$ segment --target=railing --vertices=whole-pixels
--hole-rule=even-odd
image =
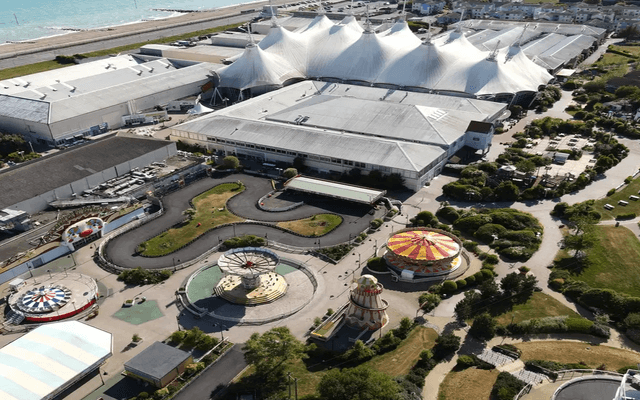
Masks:
[[[551,398],[551,400],[555,400],[558,393],[559,393],[568,386],[578,381],[584,380],[595,379],[619,378],[622,384],[623,375],[615,372],[599,370],[587,369],[583,370],[578,368],[577,370],[573,370],[559,371],[557,381],[558,379],[562,380],[569,379],[570,380],[564,383],[556,389]],[[574,382],[573,378],[577,374],[581,374],[579,375]],[[571,376],[567,379],[567,375]],[[595,375],[601,375],[599,376],[593,376]]]
[[[520,399],[530,392],[533,386],[531,383],[528,383],[514,398],[513,400],[518,400]]]

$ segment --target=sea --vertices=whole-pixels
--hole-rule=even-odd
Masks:
[[[251,2],[248,0],[0,0],[0,45],[8,42],[25,41],[69,33],[73,30],[100,28],[173,17],[181,15],[178,11],[158,11],[153,9],[178,10],[210,10],[242,3]]]

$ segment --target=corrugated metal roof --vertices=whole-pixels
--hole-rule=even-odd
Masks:
[[[4,190],[0,190],[0,209],[7,208],[21,202],[71,183],[109,168],[136,158],[153,151],[172,144],[166,141],[150,139],[123,137],[113,137],[65,150],[46,157],[4,170],[0,174],[0,185]]]
[[[141,372],[155,379],[160,380],[190,357],[190,353],[181,350],[160,342],[155,342],[146,349],[125,363],[125,370],[130,369],[135,370],[131,372]]]
[[[49,114],[49,103],[44,101],[29,99],[25,99],[8,95],[0,95],[0,116],[4,116],[12,118],[40,123],[47,123]]]
[[[306,192],[317,193],[349,200],[362,203],[369,204],[373,203],[382,197],[385,193],[385,191],[376,190],[368,188],[351,185],[330,181],[305,177],[297,177],[290,180],[285,183],[285,188],[298,190]]]
[[[194,133],[230,140],[304,153],[326,157],[342,159],[374,165],[380,165],[412,171],[419,171],[445,152],[440,147],[413,143],[400,142],[355,134],[332,132],[321,129],[262,121],[250,121],[213,114],[176,126],[172,130]]]
[[[39,400],[56,392],[59,388],[83,373],[89,372],[89,368],[98,362],[107,358],[112,354],[112,335],[108,332],[97,329],[77,321],[52,323],[41,326],[14,341],[0,349],[0,398],[14,400]]]

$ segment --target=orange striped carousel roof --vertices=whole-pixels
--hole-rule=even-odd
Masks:
[[[396,255],[414,260],[435,261],[456,256],[460,252],[460,247],[454,239],[448,236],[438,232],[423,230],[415,230],[398,233],[394,235],[388,240],[387,247]]]

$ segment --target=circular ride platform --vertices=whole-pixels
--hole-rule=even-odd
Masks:
[[[263,248],[246,247],[227,251],[218,259],[218,266],[225,275],[215,288],[215,294],[233,303],[247,305],[254,305],[272,302],[285,295],[288,285],[284,277],[274,271],[280,260],[278,255],[271,251]]]
[[[58,273],[50,276],[45,275],[27,279],[21,288],[10,295],[8,303],[13,312],[23,315],[25,321],[41,323],[60,320],[72,317],[82,312],[95,304],[99,296],[98,287],[95,280],[87,276],[76,273]]]
[[[442,230],[422,227],[403,229],[393,233],[387,241],[387,251],[384,257],[389,266],[399,272],[409,271],[419,277],[424,277],[448,274],[460,267],[462,263],[461,253],[462,249],[462,243],[455,235]]]

